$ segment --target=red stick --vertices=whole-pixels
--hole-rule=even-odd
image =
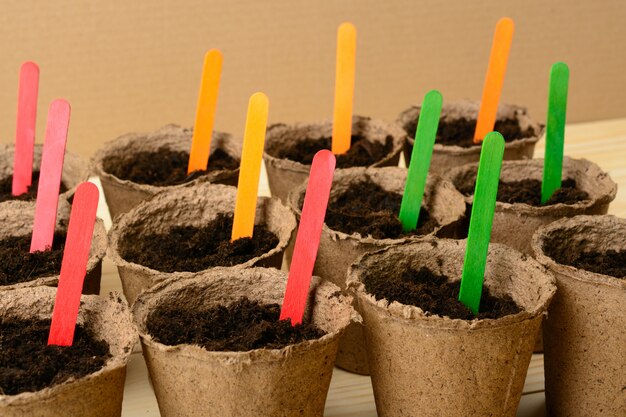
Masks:
[[[64,100],[54,100],[49,108],[45,139],[40,172],[39,186],[38,187],[34,221],[30,252],[48,250],[52,245],[56,220],[58,200],[65,152],[70,113],[70,104]]]
[[[313,269],[317,254],[335,168],[335,158],[331,151],[323,150],[318,152],[314,157],[310,172],[309,181],[306,192],[291,265],[280,317],[281,320],[290,318],[293,326],[301,323],[306,305]]]
[[[48,345],[70,346],[72,345],[83,285],[86,272],[95,221],[99,195],[98,189],[93,183],[86,182],[79,185],[74,196],[63,257],[58,287],[52,317]]]
[[[13,175],[12,184],[12,195],[17,196],[26,193],[32,182],[32,173],[37,106],[38,89],[39,79],[39,68],[35,62],[24,62],[21,67],[19,79],[17,121],[14,155]]]

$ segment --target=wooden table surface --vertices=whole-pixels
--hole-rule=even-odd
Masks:
[[[583,157],[599,164],[619,185],[617,197],[611,206],[610,213],[626,218],[626,118],[590,123],[568,125],[566,131],[565,154],[577,158]],[[336,368],[334,372],[326,405],[325,417],[372,417],[377,416],[369,377],[354,375]],[[128,369],[122,417],[159,417],[157,402],[148,380],[148,375],[144,361],[140,351],[136,351],[132,356]],[[544,401],[543,364],[543,356],[536,353],[531,361],[522,398],[518,412],[518,417],[545,417]],[[102,292],[117,291],[121,292],[121,284],[116,270],[109,260],[105,259],[103,267]],[[99,215],[110,226],[110,220],[103,198],[99,207]],[[260,186],[260,195],[269,195],[267,182],[263,173]],[[542,158],[544,150],[544,140],[538,144],[535,155]]]

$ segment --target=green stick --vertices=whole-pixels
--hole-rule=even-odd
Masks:
[[[408,232],[417,228],[420,210],[423,198],[434,145],[442,107],[442,96],[437,90],[431,90],[425,95],[419,117],[415,137],[415,142],[411,157],[411,163],[409,167],[399,214],[399,218],[404,232]]]
[[[541,203],[544,204],[548,201],[554,192],[561,187],[562,170],[564,147],[564,137],[568,92],[569,70],[565,63],[557,62],[552,66],[550,76],[548,109],[546,133],[546,144],[542,185],[541,196]]]
[[[501,134],[497,132],[491,132],[486,137],[483,142],[477,176],[471,215],[459,296],[459,300],[476,315],[479,309],[489,244],[496,201],[498,186],[504,151],[505,142]]]

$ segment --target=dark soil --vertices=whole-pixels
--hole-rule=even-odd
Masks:
[[[47,346],[48,335],[50,327],[50,320],[27,320],[10,317],[0,317],[0,394],[9,395],[15,395],[24,392],[32,392],[61,383],[71,378],[80,378],[100,370],[111,356],[109,350],[109,345],[104,341],[96,340],[95,336],[91,330],[80,325],[76,327],[73,346],[69,347],[53,346]]]
[[[30,253],[31,235],[15,237],[10,237],[0,241],[0,285],[9,285],[17,283],[30,281],[36,278],[46,276],[56,275],[60,273],[62,259],[66,236],[65,232],[57,232],[54,236],[52,248],[49,251]]]
[[[466,148],[477,146],[481,146],[473,141],[476,125],[476,119],[471,119],[461,118],[449,121],[440,120],[436,138],[436,143],[447,146],[458,146]],[[532,127],[522,130],[517,119],[506,119],[504,120],[497,120],[493,130],[500,132],[503,136],[506,142],[510,142],[521,139],[535,136],[537,133]],[[405,130],[412,139],[415,135],[417,124],[417,119],[416,122],[405,126]]]
[[[208,167],[207,171],[195,171],[188,175],[187,170],[190,153],[182,151],[174,151],[166,147],[163,147],[154,152],[140,152],[122,156],[113,155],[105,157],[103,161],[103,167],[104,171],[120,179],[140,184],[145,184],[157,186],[170,186],[189,182],[212,171],[225,170],[236,170],[239,166],[239,162],[224,151],[218,148],[210,154]]]
[[[541,181],[532,179],[525,179],[521,181],[500,182],[498,188],[497,201],[509,203],[523,203],[535,206],[541,206]],[[544,205],[551,205],[560,203],[565,204],[574,204],[589,199],[588,193],[577,188],[575,179],[566,179],[562,181],[562,187],[556,190],[548,201]],[[467,196],[473,195],[475,187],[475,177],[461,184],[455,184],[460,192]]]
[[[367,292],[373,294],[378,300],[386,299],[390,302],[395,301],[407,305],[415,305],[431,315],[447,316],[453,319],[471,320],[476,318],[481,319],[495,319],[523,311],[510,296],[500,297],[492,296],[487,287],[483,287],[481,301],[478,315],[474,315],[468,308],[458,300],[460,281],[450,282],[447,277],[438,275],[423,266],[420,270],[389,271],[389,276],[374,274],[365,276],[363,281]]]
[[[348,152],[344,154],[336,156],[336,168],[346,168],[372,165],[388,156],[393,148],[393,137],[387,136],[384,144],[376,141],[370,141],[360,136],[353,135],[351,138],[351,146]],[[283,159],[287,159],[309,165],[312,163],[313,158],[318,151],[326,149],[331,149],[332,139],[327,137],[317,139],[306,139],[298,141],[287,147],[280,143],[275,143],[269,146],[266,151],[271,155],[277,158]]]
[[[324,332],[311,323],[305,323],[295,326],[291,326],[290,320],[279,320],[281,306],[277,304],[263,305],[244,297],[229,305],[213,307],[197,311],[191,311],[179,305],[159,305],[147,318],[147,329],[156,341],[168,345],[189,344],[198,345],[209,351],[247,351],[260,348],[278,349],[307,340],[317,339],[323,336]]]
[[[423,235],[432,232],[438,225],[435,219],[431,218],[427,210],[422,207],[419,214],[417,229],[408,233],[404,233],[398,216],[402,199],[402,195],[385,190],[377,184],[368,179],[351,185],[345,192],[334,197],[330,200],[325,218],[325,222],[330,229],[343,232],[348,234],[359,233],[363,236],[371,235],[375,239],[391,238],[391,239],[414,235]]]
[[[125,239],[120,245],[120,254],[125,260],[164,272],[186,271],[195,272],[218,266],[231,266],[243,263],[253,258],[263,255],[277,246],[279,242],[278,237],[263,225],[255,225],[252,238],[243,238],[230,242],[231,237],[233,218],[225,214],[221,214],[202,228],[187,226],[174,227],[167,234],[155,234],[142,236],[141,239]]]
[[[0,202],[12,200],[31,201],[37,200],[36,199],[39,181],[39,171],[34,171],[32,174],[32,183],[29,187],[27,192],[18,196],[12,196],[12,186],[13,176],[11,175],[5,178],[0,180]],[[64,193],[68,190],[66,186],[61,181],[60,188],[60,193]]]
[[[554,240],[547,245],[544,249],[547,255],[555,260],[556,262],[592,272],[619,278],[626,279],[626,251],[620,251],[610,250],[606,252],[596,252],[579,250],[575,248],[567,241],[562,240],[558,241]]]

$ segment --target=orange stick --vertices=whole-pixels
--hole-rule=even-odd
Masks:
[[[236,203],[235,208],[231,240],[253,236],[253,232],[256,210],[256,205],[260,173],[268,116],[269,100],[265,94],[258,92],[250,97],[244,135]]]
[[[474,137],[474,143],[480,143],[487,134],[493,130],[495,124],[497,111],[507,66],[508,58],[514,31],[514,23],[512,19],[506,17],[500,19],[496,25],[486,77]]]
[[[221,52],[216,49],[212,49],[205,54],[198,99],[188,167],[188,173],[199,170],[204,171],[207,169],[210,150],[210,146],[214,123],[215,115],[223,58]]]
[[[351,137],[353,103],[355,76],[356,42],[356,29],[352,23],[346,22],[339,26],[337,40],[336,72],[334,106],[333,128],[332,133],[332,152],[337,155],[346,153],[350,149]]]

